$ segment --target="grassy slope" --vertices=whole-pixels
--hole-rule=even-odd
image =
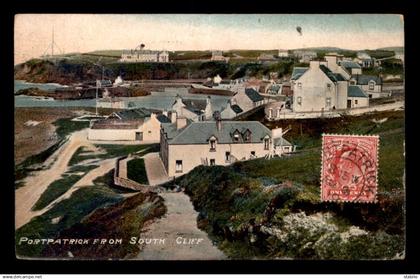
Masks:
[[[234,258],[264,257],[268,255],[279,257],[318,258],[337,258],[350,259],[391,257],[404,249],[404,224],[402,208],[403,200],[402,179],[404,168],[403,147],[404,137],[404,112],[389,112],[360,117],[349,117],[341,119],[326,119],[295,121],[282,121],[270,125],[285,127],[291,124],[292,128],[287,137],[300,145],[301,153],[297,155],[269,160],[260,159],[237,163],[229,167],[199,167],[177,181],[191,197],[195,207],[200,211],[199,226],[209,232],[213,239],[219,242],[219,246],[227,254]],[[323,131],[333,133],[380,134],[379,204],[329,204],[321,203],[319,198],[320,156],[320,135]],[[286,243],[258,232],[258,226],[262,224],[277,227],[282,227],[284,217],[300,211],[310,214],[325,212],[333,213],[333,224],[346,231],[353,224],[369,232],[367,236],[354,237],[350,243],[340,242],[337,233],[330,234],[333,239],[320,248],[303,249],[303,244],[317,241],[323,234],[310,235],[305,229],[301,234],[291,231],[288,235],[297,239],[289,239]],[[378,126],[371,121],[372,118],[380,119],[388,116],[388,121]],[[271,191],[264,191],[265,185],[280,184],[284,185]],[[253,226],[257,226],[255,235],[248,232]],[[257,238],[257,242],[252,242],[253,238]],[[367,249],[361,250],[362,245]]]
[[[144,222],[153,218],[161,216],[166,211],[160,199],[152,195],[137,195],[125,200],[121,194],[132,192],[113,186],[113,169],[105,175],[94,180],[94,185],[82,188],[74,192],[70,198],[62,201],[44,214],[34,218],[28,223],[16,231],[16,249],[18,257],[68,257],[67,251],[72,248],[57,246],[19,244],[20,237],[35,238],[109,238],[113,236],[127,237],[139,235]],[[106,258],[111,257],[122,258],[131,253],[139,252],[139,247],[134,245],[128,246],[126,242],[123,246],[117,246],[113,249],[90,246],[81,248],[77,247],[74,252],[75,257]],[[55,224],[51,221],[55,218],[60,219]]]

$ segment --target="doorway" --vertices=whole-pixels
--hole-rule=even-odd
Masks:
[[[351,100],[347,100],[347,108],[351,108],[351,103],[353,102]]]

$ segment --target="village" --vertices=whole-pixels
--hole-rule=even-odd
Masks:
[[[405,104],[404,47],[350,50],[332,47],[281,48],[268,50],[236,49],[181,50],[171,51],[162,43],[159,48],[150,48],[141,43],[133,48],[68,54],[51,52],[15,65],[15,203],[16,254],[19,258],[165,260],[285,259],[400,259],[404,257],[404,216],[401,205],[404,201],[405,173],[404,155],[405,141],[404,118]],[[338,205],[323,201],[320,173],[324,170],[322,152],[325,134],[373,136],[378,140],[380,167],[374,200],[354,206],[349,201]],[[26,245],[27,240],[50,239],[54,241],[73,239],[118,239],[118,245],[73,246],[69,245]],[[159,245],[151,245],[153,239],[161,240]],[[53,32],[51,47],[56,43]],[[300,26],[296,36],[302,37]],[[360,245],[371,248],[361,251]]]

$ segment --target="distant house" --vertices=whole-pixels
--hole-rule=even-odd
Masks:
[[[161,133],[161,143],[160,156],[167,172],[168,176],[177,176],[187,173],[196,167],[200,165],[212,166],[217,165],[228,165],[237,161],[258,158],[266,156],[272,152],[275,143],[287,152],[293,151],[293,146],[286,140],[276,135],[261,123],[257,121],[223,121],[219,120],[215,121],[195,122],[189,124],[183,119],[177,119],[177,123],[168,123],[162,124]]]
[[[166,51],[151,50],[141,49],[135,49],[133,50],[123,50],[121,57],[120,62],[154,62],[165,63],[169,62],[169,53]]]
[[[159,142],[160,138],[160,125],[163,123],[169,123],[170,119],[158,111],[142,108],[138,108],[136,109],[124,110],[112,113],[108,118],[93,122],[88,130],[88,139],[95,141],[128,141],[151,142]]]
[[[193,121],[203,121],[212,119],[213,111],[209,95],[206,99],[194,99],[182,98],[181,96],[177,95],[175,100],[171,108],[172,111],[176,113],[177,117],[185,117]]]
[[[368,95],[366,95],[360,87],[354,85],[350,85],[348,88],[347,108],[351,108],[368,107],[369,105],[369,99]]]
[[[212,51],[211,61],[222,61],[227,62],[229,61],[229,57],[227,57],[223,56],[223,52],[219,50],[214,50],[216,51]]]
[[[309,62],[317,57],[317,53],[315,51],[305,50],[294,50],[293,52],[293,56],[300,60],[299,61],[299,62],[304,63],[309,63]]]
[[[374,60],[368,53],[364,52],[358,52],[356,62],[358,62],[361,66],[363,68],[369,68],[374,66]]]
[[[289,57],[289,55],[288,50],[286,50],[280,49],[278,52],[278,57],[283,58]]]
[[[234,95],[231,99],[231,104],[234,105],[238,105],[244,112],[248,111],[265,103],[264,97],[259,94],[254,88],[244,88],[246,89],[242,90]]]
[[[368,94],[369,98],[375,98],[386,97],[390,95],[391,94],[382,92],[382,80],[379,76],[367,75],[353,75],[350,80],[350,84],[359,86],[361,88]]]

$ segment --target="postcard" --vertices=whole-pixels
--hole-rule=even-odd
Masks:
[[[404,18],[397,14],[23,14],[16,14],[14,26],[15,252],[18,259],[171,261],[192,260],[214,261],[245,260],[400,260],[405,258],[405,127]]]

